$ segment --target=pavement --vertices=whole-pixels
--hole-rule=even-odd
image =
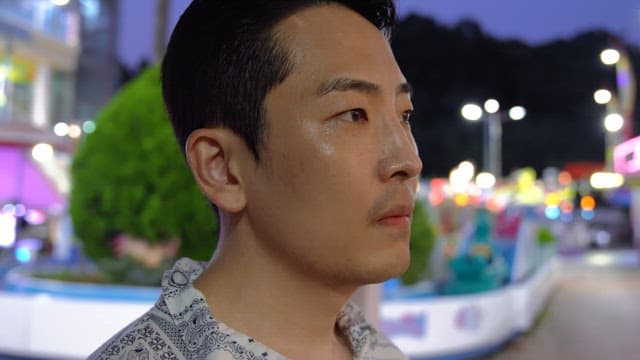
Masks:
[[[595,251],[564,258],[559,284],[547,307],[536,326],[528,333],[522,335],[508,344],[498,353],[485,358],[492,360],[551,360],[560,359],[599,360],[640,359],[640,263],[637,250],[614,250],[610,251]]]

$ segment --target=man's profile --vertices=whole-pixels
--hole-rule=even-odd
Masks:
[[[363,319],[358,309],[347,300],[358,287],[401,275],[408,267],[410,226],[418,175],[422,167],[408,122],[412,109],[409,86],[392,55],[387,35],[396,18],[392,0],[195,0],[181,17],[171,37],[162,66],[163,95],[178,141],[182,146],[195,179],[205,196],[217,207],[220,225],[219,244],[209,264],[182,259],[163,277],[162,294],[155,307],[112,338],[93,354],[91,359],[284,359],[403,359],[404,355]]]

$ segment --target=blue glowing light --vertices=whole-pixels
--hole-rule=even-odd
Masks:
[[[558,206],[549,206],[545,208],[545,215],[548,219],[553,220],[560,218],[561,212]]]
[[[581,217],[586,220],[591,220],[593,219],[595,214],[593,210],[582,210],[581,213]]]
[[[28,248],[24,247],[17,247],[14,253],[17,260],[22,263],[28,263],[31,259],[32,255],[30,250]]]

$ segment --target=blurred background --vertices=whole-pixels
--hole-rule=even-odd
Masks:
[[[374,304],[370,317],[411,359],[623,359],[640,357],[640,345],[635,339],[640,330],[640,156],[640,118],[637,114],[636,70],[640,64],[640,2],[629,0],[454,1],[395,0],[400,20],[391,42],[395,55],[414,91],[412,127],[424,165],[412,229],[410,270],[403,276],[378,285],[368,301]],[[206,261],[216,243],[217,223],[192,179],[173,138],[160,95],[158,63],[172,29],[189,0],[0,0],[0,353],[0,359],[82,359],[116,331],[148,309],[158,296],[160,275],[181,255]]]

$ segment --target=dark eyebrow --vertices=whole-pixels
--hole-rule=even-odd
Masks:
[[[368,81],[349,78],[335,78],[321,84],[316,91],[316,96],[321,97],[333,92],[338,91],[342,92],[352,90],[362,92],[368,94],[374,94],[381,93],[381,88],[376,84]],[[396,91],[397,95],[404,94],[412,94],[412,89],[410,84],[405,82],[399,85]]]
[[[380,87],[373,83],[367,81],[355,79],[347,78],[337,78],[324,82],[317,88],[316,93],[317,96],[320,97],[324,96],[332,92],[339,91],[343,92],[346,91],[353,90],[369,94],[377,93],[381,92]]]

